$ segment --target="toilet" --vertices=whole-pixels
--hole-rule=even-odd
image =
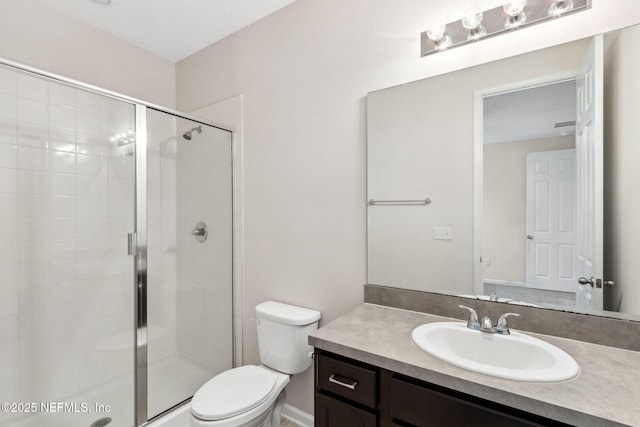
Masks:
[[[317,328],[321,312],[273,301],[267,301],[256,306],[257,332],[261,366],[247,365],[228,370],[212,378],[197,391],[191,400],[191,427],[277,427],[280,423],[280,415],[285,402],[285,386],[289,383],[291,375],[303,372],[311,366],[312,347],[307,344],[307,336]]]

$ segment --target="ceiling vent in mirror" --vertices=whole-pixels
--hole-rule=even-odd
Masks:
[[[461,20],[445,24],[440,22],[430,25],[428,29],[421,33],[421,57],[434,53],[513,31],[529,26],[560,18],[576,12],[587,10],[591,7],[591,0],[511,0],[500,6],[486,11],[476,10],[469,10]]]

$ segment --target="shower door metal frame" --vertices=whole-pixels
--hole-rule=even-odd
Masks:
[[[235,283],[234,239],[236,228],[234,212],[235,188],[236,179],[235,170],[234,128],[222,125],[112,91],[0,57],[0,65],[37,76],[51,81],[131,104],[135,110],[135,122],[136,134],[134,155],[135,161],[134,180],[135,178],[134,223],[132,254],[134,258],[134,396],[134,426],[142,426],[149,423],[148,414],[148,341],[147,318],[147,187],[147,110],[151,109],[200,124],[229,132],[231,137],[231,158],[232,190],[231,195],[232,239],[231,249],[232,253],[232,310],[231,314],[232,324],[232,364],[235,365],[235,306],[233,302],[235,295]],[[184,401],[171,408],[167,408],[167,412],[184,403]]]
[[[135,104],[135,118],[136,136],[134,153],[135,157],[135,253],[134,261],[135,265],[134,316],[135,343],[134,362],[134,414],[136,425],[141,425],[148,421],[148,341],[147,318],[147,229],[147,117],[147,106]]]

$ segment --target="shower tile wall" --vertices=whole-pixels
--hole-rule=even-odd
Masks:
[[[126,233],[133,228],[133,165],[132,146],[118,147],[108,141],[113,135],[133,129],[133,107],[120,102],[0,68],[0,401],[51,401],[61,400],[132,371],[132,288],[133,262],[126,252]]]
[[[176,160],[177,144],[175,119],[168,120],[163,116],[148,114],[147,180],[148,218],[148,321],[149,342],[148,361],[150,368],[168,357],[175,356],[177,349],[176,327],[177,319],[176,299],[177,287],[176,196]],[[150,377],[151,382],[155,379]]]
[[[177,206],[178,282],[178,352],[206,368],[212,376],[230,368],[232,364],[232,250],[232,199],[231,140],[228,132],[205,126],[201,135],[197,133],[189,143],[184,141],[179,145],[177,170],[178,202]],[[199,243],[190,232],[200,220],[207,224],[209,235],[205,242]]]

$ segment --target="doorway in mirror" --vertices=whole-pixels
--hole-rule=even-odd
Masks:
[[[603,310],[602,287],[598,288],[592,278],[602,276],[602,166],[603,160],[602,103],[603,65],[602,37],[595,37],[586,52],[582,68],[570,74],[542,77],[533,82],[524,82],[476,92],[474,117],[479,117],[480,131],[475,133],[476,152],[480,157],[480,164],[481,195],[476,195],[477,211],[481,219],[475,238],[475,245],[480,254],[480,265],[476,269],[476,293],[564,309]]]

